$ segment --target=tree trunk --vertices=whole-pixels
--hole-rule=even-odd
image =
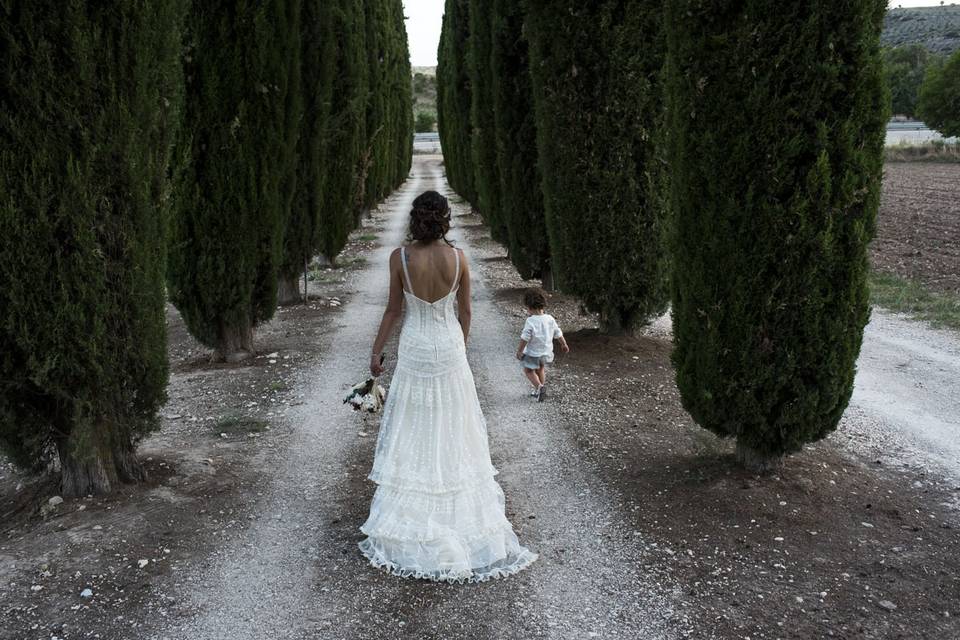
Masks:
[[[292,277],[288,278],[278,278],[278,304],[282,306],[288,306],[302,302],[299,284],[299,277]]]
[[[214,359],[231,363],[241,362],[254,356],[255,352],[253,348],[253,329],[248,319],[242,326],[233,326],[221,325],[219,346],[215,354]]]
[[[545,291],[550,292],[555,292],[555,284],[552,270],[547,266],[542,269],[541,277],[542,287]]]
[[[737,462],[745,468],[758,473],[767,473],[775,471],[783,466],[784,456],[771,454],[764,454],[744,444],[738,440],[736,446],[736,456]]]
[[[61,473],[61,494],[66,497],[78,497],[111,493],[121,481],[131,483],[145,481],[147,475],[132,446],[112,447],[104,443],[88,452],[78,452],[76,443],[67,438],[57,444]]]
[[[608,335],[619,336],[631,336],[635,335],[637,322],[632,315],[617,313],[611,314],[601,314],[600,317],[601,332]]]

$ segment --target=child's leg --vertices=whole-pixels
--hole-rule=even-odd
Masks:
[[[534,388],[534,389],[538,389],[541,385],[539,378],[537,374],[537,371],[524,366],[522,367],[525,377],[530,381]]]
[[[542,363],[536,373],[540,385],[544,385],[546,382],[545,365]]]

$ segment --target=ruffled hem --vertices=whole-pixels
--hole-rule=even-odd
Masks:
[[[521,546],[519,551],[508,563],[506,559],[489,566],[470,569],[439,569],[431,570],[403,567],[389,560],[375,548],[371,539],[367,538],[358,544],[361,552],[368,560],[372,566],[398,577],[419,579],[440,582],[461,584],[468,583],[479,583],[511,576],[530,566],[540,556]]]
[[[485,470],[462,475],[457,482],[450,484],[444,484],[432,479],[415,478],[409,475],[387,472],[375,467],[366,478],[380,486],[396,490],[432,495],[440,495],[460,492],[477,486],[499,474],[498,470],[492,466]]]

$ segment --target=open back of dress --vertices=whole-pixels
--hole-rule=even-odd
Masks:
[[[463,335],[455,313],[460,264],[457,254],[457,276],[448,295],[432,303],[416,297],[411,286],[405,249],[400,249],[404,270],[406,313],[400,337],[397,363],[384,410],[370,479],[378,484],[367,520],[361,529],[368,537],[359,544],[362,552],[374,565],[398,575],[440,581],[477,582],[517,573],[538,557],[520,545],[504,510],[504,494],[494,478],[497,472],[491,463],[486,426],[467,359]]]

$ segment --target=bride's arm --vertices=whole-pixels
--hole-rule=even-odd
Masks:
[[[469,264],[462,250],[460,258],[462,265],[458,293],[457,292],[458,312],[458,317],[464,338],[464,342],[466,342],[470,331],[472,314],[471,299],[471,290]]]
[[[377,377],[384,371],[380,361],[380,355],[402,316],[403,302],[403,294],[399,248],[390,255],[390,282],[388,303],[382,317],[379,329],[371,351],[370,368],[372,374]]]

